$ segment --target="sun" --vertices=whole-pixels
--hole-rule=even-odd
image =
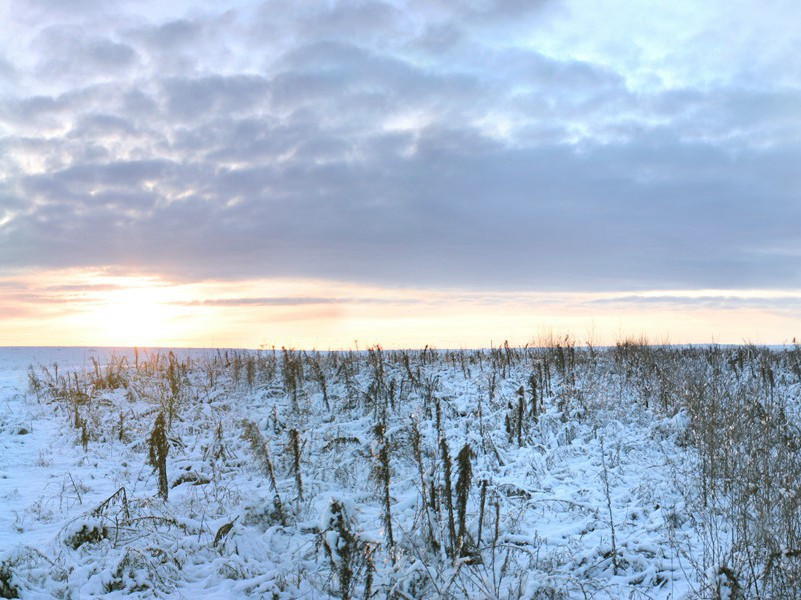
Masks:
[[[146,288],[134,288],[114,293],[106,306],[100,308],[97,313],[97,326],[103,332],[103,336],[116,345],[131,346],[144,346],[159,345],[169,337],[164,335],[170,324],[170,308],[161,302],[156,291]]]
[[[180,311],[176,304],[170,286],[153,279],[130,277],[121,277],[98,284],[87,300],[87,306],[82,316],[83,323],[92,333],[91,338],[97,340],[99,344],[110,346],[158,346],[168,344],[174,337],[176,319]]]

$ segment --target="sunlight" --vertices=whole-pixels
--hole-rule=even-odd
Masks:
[[[93,325],[108,345],[140,346],[161,345],[170,339],[170,333],[176,309],[165,303],[168,299],[169,292],[155,284],[114,290],[100,294],[99,304],[92,314]]]
[[[72,344],[82,340],[93,345],[114,346],[149,346],[175,343],[184,320],[178,302],[185,298],[187,292],[182,287],[155,277],[117,276],[101,271],[72,270],[56,276],[52,274],[46,278],[29,280],[26,285],[34,292],[33,301],[53,313],[51,327],[65,337],[60,343]]]
[[[272,279],[225,281],[177,282],[157,277],[113,275],[110,271],[73,269],[0,279],[0,306],[4,344],[27,345],[46,338],[54,345],[233,347],[285,346],[325,349],[364,347],[378,343],[385,347],[413,347],[431,344],[440,347],[484,347],[506,341],[519,345],[535,342],[543,332],[569,333],[580,341],[590,338],[597,344],[612,344],[624,337],[644,335],[650,339],[689,343],[743,343],[785,343],[797,335],[801,290],[650,290],[634,292],[550,293],[487,293],[465,290],[390,288],[324,280]],[[24,295],[11,289],[26,289]]]

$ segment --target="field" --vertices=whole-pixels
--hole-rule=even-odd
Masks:
[[[467,351],[387,351],[377,347],[361,352],[38,349],[0,349],[0,597],[43,598],[129,597],[242,598],[794,598],[801,594],[801,347],[657,347],[627,340],[609,348],[581,347],[568,337],[537,347]]]

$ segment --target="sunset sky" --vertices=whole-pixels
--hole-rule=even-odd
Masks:
[[[532,342],[567,333],[599,344],[634,335],[660,342],[786,343],[801,335],[801,3],[794,0],[739,1],[479,0],[196,2],[0,0],[0,345],[136,345],[342,348],[356,345],[469,347]]]

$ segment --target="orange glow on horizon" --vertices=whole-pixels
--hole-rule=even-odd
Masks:
[[[285,345],[298,348],[337,349],[380,344],[386,348],[434,346],[441,348],[489,347],[506,341],[519,346],[570,333],[578,343],[611,344],[625,337],[644,337],[656,343],[788,343],[801,333],[801,290],[690,290],[572,293],[496,292],[394,288],[328,281],[283,279],[236,281],[170,282],[154,277],[118,275],[103,271],[72,270],[23,274],[0,278],[0,345],[28,345],[230,347],[254,348]]]

